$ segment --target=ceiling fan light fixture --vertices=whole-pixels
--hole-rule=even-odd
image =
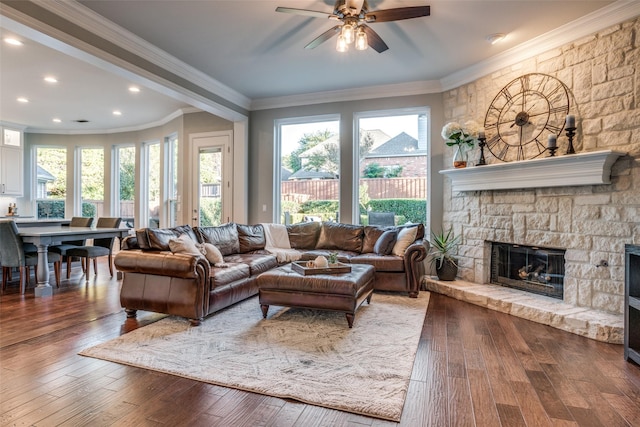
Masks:
[[[363,29],[361,28],[358,32],[356,36],[355,43],[355,48],[358,50],[366,50],[368,47],[368,43],[367,36]]]
[[[354,36],[355,30],[353,25],[347,22],[342,26],[342,30],[341,35],[342,35],[344,39],[346,44],[351,44],[354,40]]]
[[[346,52],[348,49],[348,44],[342,34],[341,33],[338,37],[337,41],[336,50],[339,52]]]

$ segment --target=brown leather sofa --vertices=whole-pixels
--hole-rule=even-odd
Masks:
[[[137,310],[151,311],[186,317],[196,326],[204,317],[258,293],[257,278],[261,273],[279,266],[276,257],[265,250],[266,239],[263,226],[230,223],[216,227],[196,227],[182,226],[171,229],[141,229],[123,241],[121,250],[115,257],[114,264],[124,275],[121,290],[120,300],[129,317],[135,317]],[[418,224],[415,241],[410,244],[403,256],[375,254],[373,250],[376,241],[386,229],[382,228],[325,222],[327,223],[305,223],[288,226],[287,230],[291,246],[301,252],[302,260],[308,260],[337,251],[339,261],[374,265],[377,271],[373,289],[407,292],[411,297],[418,297],[421,276],[424,272],[423,262],[427,253],[428,245],[424,240],[424,226]],[[202,243],[212,243],[220,250],[228,267],[213,267],[205,258],[170,252],[169,240],[187,233],[192,239]]]
[[[374,265],[376,272],[374,289],[379,290],[405,292],[411,297],[418,297],[421,279],[424,274],[424,266],[423,261],[427,254],[429,246],[424,237],[424,224],[418,224],[396,227],[386,227],[366,226],[327,222],[308,222],[286,226],[291,246],[302,253],[302,260],[312,260],[321,255],[326,257],[333,252],[337,253],[339,262]],[[379,254],[374,251],[374,246],[384,231],[391,229],[401,229],[407,227],[417,227],[416,238],[407,248],[402,257],[391,254]]]

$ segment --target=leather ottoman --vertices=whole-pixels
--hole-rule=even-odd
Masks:
[[[336,311],[345,313],[349,328],[352,327],[356,309],[366,300],[370,304],[375,273],[375,269],[372,265],[358,264],[352,264],[350,273],[336,274],[303,275],[293,271],[290,264],[263,273],[256,279],[259,290],[259,302],[265,319],[270,305],[328,310]]]

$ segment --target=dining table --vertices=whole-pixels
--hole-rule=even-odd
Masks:
[[[77,240],[118,237],[120,240],[129,234],[129,228],[107,228],[85,227],[75,227],[56,225],[46,225],[48,226],[30,227],[18,227],[18,233],[24,242],[29,242],[37,245],[38,255],[38,265],[45,266],[45,268],[37,268],[37,285],[35,289],[35,297],[42,297],[50,296],[54,293],[49,281],[48,254],[48,248],[51,244],[60,242]]]

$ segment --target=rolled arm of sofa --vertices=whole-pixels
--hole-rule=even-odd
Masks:
[[[415,298],[418,296],[420,288],[420,284],[424,271],[424,266],[423,262],[427,255],[429,249],[429,245],[428,241],[421,239],[417,240],[408,247],[404,255],[404,263],[406,278],[409,290],[409,296]]]
[[[129,272],[186,278],[195,278],[200,273],[197,268],[199,262],[206,263],[203,259],[191,255],[179,254],[174,254],[170,252],[145,252],[134,250],[130,251],[126,250],[118,253],[114,259],[114,263],[117,269],[123,272]]]
[[[121,305],[125,308],[128,317],[134,317],[137,310],[143,310],[169,314],[188,318],[193,325],[197,325],[208,312],[209,267],[208,263],[204,258],[181,254],[173,254],[169,252],[144,252],[136,250],[133,251],[122,251],[117,254],[114,260],[117,269],[124,273],[121,289],[120,298]]]

